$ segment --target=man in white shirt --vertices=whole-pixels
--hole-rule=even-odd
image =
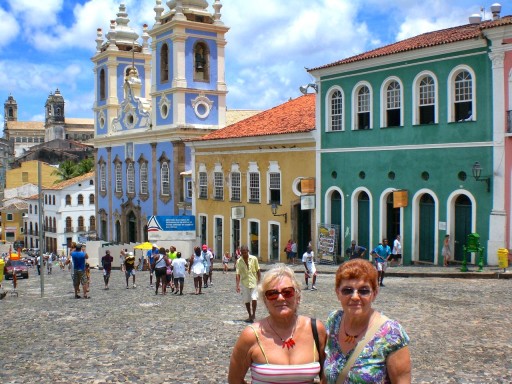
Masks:
[[[308,280],[311,275],[312,277],[312,284],[311,291],[317,290],[316,286],[315,286],[317,275],[316,269],[314,261],[314,253],[311,246],[307,246],[307,251],[303,254],[302,261],[305,267],[305,275],[306,291],[308,288]]]
[[[172,260],[173,275],[174,281],[175,290],[174,295],[178,294],[178,288],[179,290],[179,295],[183,295],[183,290],[184,282],[186,267],[186,260],[181,257],[181,252],[176,252],[176,258]]]

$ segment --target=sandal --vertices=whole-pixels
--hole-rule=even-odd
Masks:
[[[79,295],[75,295],[76,300],[77,299],[80,299],[82,297]]]

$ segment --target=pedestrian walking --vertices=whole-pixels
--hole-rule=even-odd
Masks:
[[[73,283],[75,295],[75,298],[79,299],[82,297],[79,295],[80,289],[81,284],[83,292],[83,297],[87,299],[89,298],[88,293],[87,278],[85,269],[86,267],[86,260],[88,257],[86,253],[82,250],[82,245],[78,243],[76,246],[75,250],[71,252],[71,258],[73,265]],[[67,263],[72,262],[68,259]]]
[[[292,239],[289,239],[285,247],[284,251],[286,255],[287,262],[291,264],[292,262],[291,251],[292,243]]]
[[[249,316],[246,322],[254,322],[256,314],[258,294],[257,289],[257,285],[260,281],[261,277],[261,273],[257,257],[249,254],[247,245],[242,245],[240,249],[241,257],[236,264],[236,293],[242,293],[242,298]]]
[[[131,275],[132,277],[132,288],[136,288],[135,280],[136,276],[135,269],[135,258],[133,254],[133,252],[127,252],[125,258],[124,267],[125,265],[126,290],[127,289],[129,288],[129,279]]]
[[[444,266],[447,267],[449,266],[449,262],[451,258],[450,235],[446,233],[443,243],[442,253]]]
[[[128,252],[128,250],[126,249],[121,249],[119,257],[120,261],[120,269],[122,273],[126,272],[125,266],[125,262],[126,256]]]
[[[194,247],[194,252],[189,261],[189,265],[188,272],[190,276],[191,272],[194,280],[195,294],[196,295],[202,294],[202,280],[205,273],[205,267],[204,260],[201,249],[199,246]]]
[[[50,253],[47,260],[47,273],[49,276],[52,272],[53,264],[53,253]]]
[[[230,260],[229,252],[225,252],[222,259],[223,267],[223,274],[226,274],[228,271],[228,264]]]
[[[102,257],[101,262],[103,270],[103,277],[105,286],[104,289],[107,290],[109,289],[108,285],[112,266],[113,258],[111,255],[109,250],[106,250],[105,255]]]
[[[398,234],[395,239],[393,243],[392,253],[390,257],[389,256],[390,264],[390,266],[394,260],[398,265],[402,265],[402,253],[401,236]]]
[[[153,268],[155,256],[159,254],[159,250],[157,245],[156,244],[152,244],[152,249],[148,250],[146,256],[148,260],[149,268],[150,283],[150,287],[153,287],[153,280],[154,268]]]
[[[383,281],[387,267],[387,260],[391,253],[391,250],[388,244],[388,241],[385,237],[380,244],[372,251],[372,255],[378,272],[378,282],[381,287],[384,287]]]
[[[212,273],[211,270],[212,270],[213,256],[212,252],[208,249],[207,245],[203,245],[202,248],[202,254],[205,271],[203,276],[203,280],[204,288],[208,288],[208,284],[209,278],[210,278]]]
[[[160,284],[162,288],[161,291],[162,295],[166,295],[166,289],[167,285],[166,276],[167,267],[170,263],[166,253],[165,248],[161,247],[158,254],[154,255],[154,262],[153,268],[155,272],[156,280],[156,284],[155,295],[157,295]]]
[[[305,274],[304,272],[305,282],[306,286],[305,287],[306,291],[308,289],[309,285],[308,286],[309,277],[312,277],[312,282],[311,291],[317,290],[316,286],[316,282],[317,274],[314,258],[314,253],[311,246],[309,244],[306,251],[303,255],[302,260],[305,270]]]
[[[36,259],[36,264],[38,275],[40,275],[41,271],[41,258],[42,260],[41,254],[39,254]]]
[[[181,252],[177,252],[176,258],[172,260],[172,264],[175,290],[174,294],[177,295],[179,290],[179,295],[183,295],[184,282],[186,266],[186,260],[182,258]]]
[[[292,240],[291,249],[291,254],[292,264],[295,265],[298,251],[298,247],[296,241],[294,240]]]
[[[355,240],[351,240],[351,245],[350,247],[346,249],[345,253],[349,260],[357,258],[364,258],[365,253],[367,249],[365,247],[357,245]]]

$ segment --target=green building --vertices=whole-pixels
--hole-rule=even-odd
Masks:
[[[385,237],[392,244],[397,235],[401,234],[404,263],[421,262],[443,265],[441,250],[445,234],[451,234],[452,259],[462,262],[464,246],[470,233],[479,233],[485,263],[496,264],[496,250],[505,245],[506,219],[504,201],[504,162],[499,163],[504,151],[505,111],[502,100],[504,91],[503,42],[511,38],[512,17],[496,18],[490,21],[473,20],[470,24],[424,34],[329,64],[308,70],[315,78],[317,94],[318,168],[318,199],[321,203],[317,218],[320,223],[339,225],[338,253],[342,254],[353,238],[360,245],[373,249]],[[468,262],[477,263],[475,254],[467,254]],[[479,168],[481,172],[478,181],[473,175]]]

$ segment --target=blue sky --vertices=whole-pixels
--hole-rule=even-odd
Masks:
[[[222,0],[222,21],[231,28],[226,37],[226,79],[229,91],[227,103],[229,109],[266,109],[300,95],[298,87],[313,80],[303,67],[312,68],[425,32],[465,24],[471,14],[480,13],[489,19],[492,2],[469,0],[419,0],[260,0],[256,1]],[[95,53],[96,28],[108,31],[110,19],[114,19],[121,3],[126,4],[131,26],[141,34],[142,24],[153,25],[155,0],[0,0],[0,97],[3,103],[11,93],[18,102],[19,121],[42,121],[44,117],[44,104],[49,93],[59,88],[66,101],[66,117],[92,118],[93,90],[93,67],[90,59]],[[502,0],[502,16],[512,14],[512,3]]]

